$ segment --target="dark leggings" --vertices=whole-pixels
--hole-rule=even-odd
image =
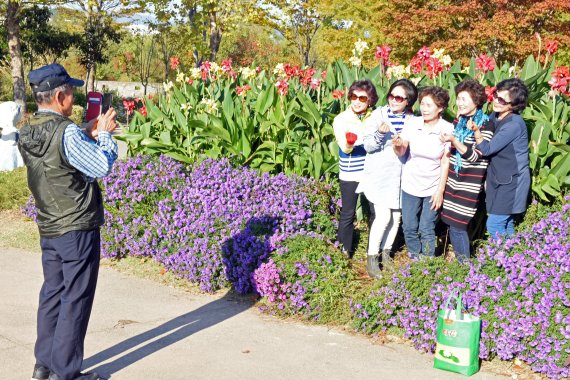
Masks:
[[[359,183],[354,181],[346,181],[340,180],[340,185],[342,204],[337,239],[345,250],[351,255],[354,251],[353,243],[354,225],[354,220],[356,211],[356,207],[359,194],[355,192]],[[374,219],[374,211],[371,206],[370,211],[369,223],[371,224]],[[364,207],[368,205],[368,203],[363,193],[360,200]]]

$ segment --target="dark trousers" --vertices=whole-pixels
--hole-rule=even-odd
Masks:
[[[340,215],[339,226],[337,235],[337,239],[341,244],[345,251],[351,255],[354,251],[353,241],[354,229],[354,220],[356,212],[356,208],[359,195],[361,195],[361,202],[364,208],[368,207],[368,202],[363,194],[357,194],[355,191],[358,186],[359,182],[340,180],[340,185],[342,205]],[[374,219],[374,211],[373,207],[370,207],[369,212],[369,225],[371,225]]]
[[[56,238],[41,238],[40,243],[42,250],[42,262],[44,278],[44,282],[40,292],[37,320],[37,340],[35,346],[36,363],[48,368],[63,380],[73,379],[78,376],[82,364],[84,352],[84,341],[94,298],[99,266],[100,252],[100,236],[99,229],[87,231],[72,231]]]

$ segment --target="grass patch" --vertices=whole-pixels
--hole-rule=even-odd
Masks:
[[[15,248],[28,251],[39,252],[40,250],[39,235],[37,224],[32,220],[21,215],[20,210],[4,210],[0,212],[0,220],[3,220],[0,224],[0,248]]]
[[[27,183],[27,172],[25,166],[11,171],[4,171],[0,172],[0,211],[5,210],[17,210],[26,203],[30,195]]]

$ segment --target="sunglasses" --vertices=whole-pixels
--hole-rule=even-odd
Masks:
[[[367,103],[369,98],[368,97],[363,95],[364,96],[358,96],[354,94],[353,93],[350,97],[351,102],[352,101],[356,101],[357,99],[361,102],[363,103]]]
[[[394,101],[398,103],[402,103],[403,102],[407,99],[406,97],[398,96],[397,96],[390,94],[388,97],[389,100]]]
[[[500,105],[505,106],[511,104],[511,102],[508,102],[503,98],[497,95],[497,91],[493,92],[493,100],[497,102]]]

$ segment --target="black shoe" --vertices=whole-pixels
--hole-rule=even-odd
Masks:
[[[48,368],[41,365],[36,364],[35,366],[34,364],[34,368],[32,376],[32,380],[48,380],[48,379],[50,375],[50,371]]]
[[[382,275],[379,266],[378,258],[379,260],[379,256],[378,254],[376,255],[367,255],[367,263],[366,267],[368,274],[371,278],[378,279],[382,278]]]
[[[80,373],[79,376],[74,379],[75,380],[99,380],[100,378],[98,374],[94,372],[90,373]],[[51,373],[48,379],[49,380],[61,380],[61,379],[57,374],[53,373]]]
[[[394,272],[395,268],[394,269],[394,264],[392,259],[390,256],[390,251],[388,250],[383,250],[382,253],[382,265],[383,269],[390,272]]]

